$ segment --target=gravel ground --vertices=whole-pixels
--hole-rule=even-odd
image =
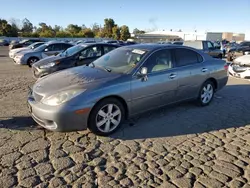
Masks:
[[[202,108],[198,107],[191,103],[180,104],[163,108],[143,114],[134,119],[135,124],[126,123],[120,131],[109,137],[99,137],[87,131],[64,133],[49,132],[36,125],[29,116],[26,103],[27,87],[34,83],[29,67],[16,65],[7,57],[8,49],[0,46],[0,113],[0,187],[86,187],[164,187],[168,188],[175,187],[246,187],[250,187],[250,117],[249,113],[250,105],[250,81],[230,78],[228,84],[224,89],[217,93],[214,100],[210,106]]]

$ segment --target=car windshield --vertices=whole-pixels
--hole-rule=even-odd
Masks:
[[[34,51],[42,51],[49,45],[44,44],[34,49]]]
[[[86,47],[88,45],[78,45],[71,47],[66,50],[63,52],[57,55],[64,56],[71,56],[75,54],[76,53],[77,53]]]
[[[118,48],[106,54],[93,62],[94,66],[105,68],[105,69],[110,71],[111,72],[123,73],[125,74],[132,70],[138,63],[147,52],[146,50],[130,48],[123,47],[125,48]]]

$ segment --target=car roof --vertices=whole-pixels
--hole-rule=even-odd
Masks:
[[[118,44],[113,44],[102,42],[98,42],[94,43],[80,43],[77,45],[85,47],[93,45],[100,44],[107,46],[121,46]]]
[[[133,48],[140,49],[149,50],[147,51],[155,50],[161,48],[167,47],[171,47],[174,45],[170,44],[164,44],[150,43],[147,43],[143,44],[136,44],[127,46],[123,46],[127,48]]]
[[[46,42],[46,44],[69,44],[69,43],[61,41],[50,41]],[[70,45],[71,45],[71,44],[70,43]]]

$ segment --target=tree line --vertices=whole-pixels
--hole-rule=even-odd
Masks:
[[[89,27],[84,26],[86,25],[69,24],[66,28],[56,25],[52,27],[43,22],[39,23],[38,27],[34,26],[26,17],[20,24],[14,19],[8,22],[8,21],[4,19],[0,19],[0,36],[13,37],[44,37],[51,38],[55,37],[60,38],[68,38],[72,37],[77,38],[92,38],[96,37],[105,38],[112,38],[116,40],[121,40],[125,41],[131,37],[129,27],[125,25],[118,26],[112,18],[108,18],[104,19],[104,24],[103,26],[96,23],[93,24]],[[140,30],[136,28],[133,31],[134,34],[142,34],[146,32],[144,31]]]

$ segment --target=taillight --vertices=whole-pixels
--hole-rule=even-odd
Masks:
[[[224,68],[227,72],[228,69],[228,66],[230,65],[226,64],[225,63]]]

